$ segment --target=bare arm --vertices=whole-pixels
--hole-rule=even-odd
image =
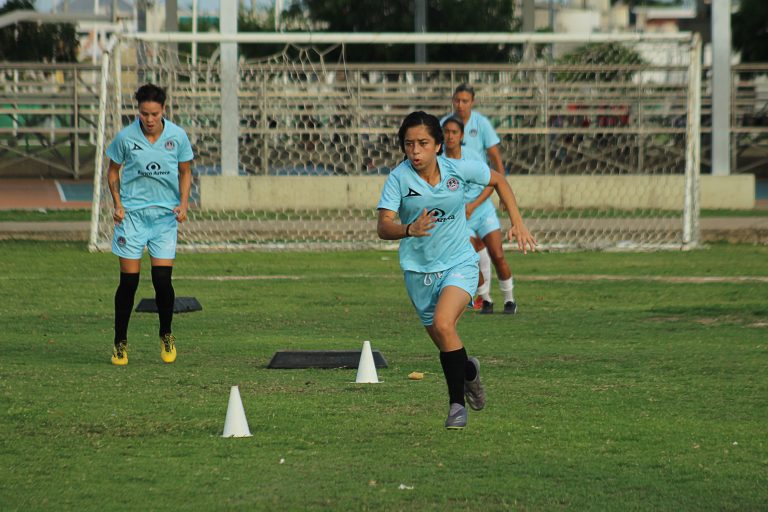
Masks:
[[[108,168],[107,177],[108,185],[113,201],[113,219],[116,225],[117,224],[121,223],[125,214],[121,201],[120,194],[120,170],[122,165],[115,162],[110,159]]]
[[[180,204],[174,209],[178,222],[184,222],[187,218],[188,204],[192,180],[191,161],[180,162],[178,166],[179,176]]]
[[[385,209],[378,209],[377,235],[384,240],[397,240],[408,237],[413,237],[430,236],[429,232],[435,225],[434,217],[428,214],[425,208],[420,216],[413,222],[409,224],[404,224],[395,222],[396,212]]]
[[[497,144],[487,149],[487,153],[489,165],[491,169],[496,171],[503,175],[504,171],[503,163],[501,157],[499,145]]]
[[[494,187],[502,202],[509,213],[513,225],[506,235],[511,242],[514,237],[517,241],[518,247],[526,254],[528,250],[535,251],[537,243],[534,238],[525,226],[521,215],[512,189],[502,174],[492,171],[489,185]]]

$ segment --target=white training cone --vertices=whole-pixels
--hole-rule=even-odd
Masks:
[[[240,395],[238,386],[232,386],[231,388],[223,435],[221,436],[226,438],[231,437],[251,437],[245,414]]]
[[[356,383],[377,383],[379,382],[372,352],[371,350],[370,341],[366,340],[363,345],[357,372]]]

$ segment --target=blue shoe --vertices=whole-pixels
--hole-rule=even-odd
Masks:
[[[467,411],[465,407],[457,403],[452,403],[445,423],[445,428],[451,430],[459,430],[465,428],[467,423]]]

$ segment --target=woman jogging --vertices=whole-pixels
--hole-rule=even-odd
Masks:
[[[481,410],[485,404],[485,393],[480,379],[478,359],[469,358],[457,331],[457,323],[476,289],[478,276],[477,255],[467,237],[464,195],[468,183],[493,186],[512,215],[512,227],[508,232],[509,238],[515,237],[522,252],[534,251],[536,243],[520,218],[511,188],[497,173],[492,174],[485,163],[453,160],[442,157],[443,133],[438,118],[419,111],[407,115],[400,128],[398,134],[401,149],[407,157],[388,177],[378,204],[377,236],[386,240],[400,240],[399,258],[408,294],[428,334],[440,352],[440,359],[448,388],[449,410],[444,426],[449,429],[463,429],[467,423],[466,401],[473,410]]]
[[[441,123],[452,117],[459,119],[464,124],[464,135],[461,142],[462,146],[477,152],[490,167],[503,175],[504,171],[499,145],[501,141],[489,119],[474,109],[475,95],[474,87],[466,83],[462,83],[455,88],[452,98],[453,112],[443,117]],[[493,314],[493,301],[490,293],[491,279],[491,266],[492,260],[483,242],[480,237],[472,236],[472,243],[480,257],[480,269],[483,283],[478,287],[478,299],[475,304],[475,309],[480,309],[482,314]],[[505,290],[505,304],[504,312],[513,315],[516,311],[516,303],[506,299],[511,293]],[[508,281],[499,285],[511,289],[512,281]],[[496,266],[497,275],[501,281],[502,268]],[[500,260],[493,260],[494,265]]]
[[[120,366],[128,364],[127,331],[139,279],[143,251],[147,246],[151,261],[151,273],[160,323],[159,332],[162,362],[171,363],[176,359],[175,339],[171,329],[175,296],[172,284],[172,271],[176,250],[178,223],[186,221],[191,183],[191,164],[193,153],[189,140],[184,130],[163,117],[166,98],[165,90],[155,85],[147,84],[140,87],[134,95],[138,105],[138,117],[133,123],[120,131],[106,150],[109,159],[108,182],[114,205],[113,219],[115,223],[112,252],[119,257],[120,281],[115,296],[114,348],[111,363]]]
[[[469,183],[465,198],[467,202],[466,211],[470,236],[482,240],[490,259],[497,271],[500,288],[504,295],[504,306],[503,313],[508,314],[515,314],[517,310],[517,305],[514,298],[512,272],[504,256],[502,244],[503,240],[500,223],[495,207],[490,199],[492,188]],[[464,134],[464,126],[461,120],[457,118],[448,118],[442,123],[445,142],[445,153],[448,158],[463,160],[482,160],[481,156],[473,150],[461,145]],[[492,310],[488,287],[484,285],[485,276],[481,274],[481,283],[478,287],[478,293],[483,301],[483,308],[480,313],[488,313],[488,309]]]

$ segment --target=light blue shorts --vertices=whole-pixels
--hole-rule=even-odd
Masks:
[[[145,246],[152,257],[163,259],[175,259],[178,229],[178,224],[174,211],[165,208],[155,207],[150,207],[126,212],[123,221],[115,227],[112,245],[112,252],[119,257],[130,259],[141,259]]]
[[[469,295],[468,301],[475,293],[477,288],[479,275],[478,258],[474,257],[442,272],[434,273],[425,273],[409,271],[404,271],[404,278],[408,294],[415,309],[423,325],[429,326],[433,324],[435,309],[441,293],[446,286],[456,286],[466,291]]]
[[[481,205],[481,207],[474,211],[467,223],[471,236],[476,236],[481,239],[491,232],[497,230],[501,229],[499,218],[494,207],[486,207],[485,205]]]

